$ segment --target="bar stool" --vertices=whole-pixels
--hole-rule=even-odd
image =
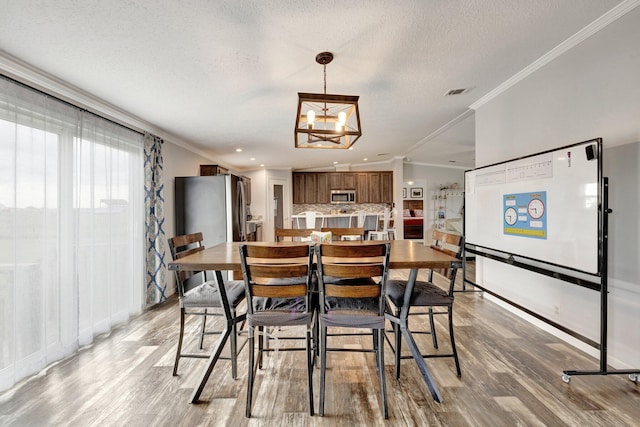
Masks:
[[[305,219],[305,227],[303,228],[309,229],[318,229],[323,227],[325,219],[321,212],[309,211],[304,212],[300,213],[296,220],[297,228],[302,228],[300,223],[300,219]],[[316,228],[316,220],[317,216],[320,220],[320,227]]]
[[[368,232],[368,240],[390,240],[388,231],[373,231],[373,230]]]
[[[385,208],[383,215],[383,226],[382,230],[369,231],[368,236],[368,240],[395,240],[396,235],[395,232],[395,228],[392,228],[389,226],[391,221],[391,212],[389,208]]]

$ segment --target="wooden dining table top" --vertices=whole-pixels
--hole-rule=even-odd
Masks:
[[[170,262],[168,266],[170,270],[191,271],[209,270],[234,271],[241,271],[241,264],[239,250],[241,244],[270,246],[275,245],[299,245],[299,242],[228,242],[219,244],[175,261]],[[429,246],[422,243],[406,240],[391,240],[390,262],[389,269],[429,269],[446,268],[459,261],[454,257],[433,249]],[[344,241],[334,242],[331,244],[350,245],[359,245],[377,243],[382,241]]]

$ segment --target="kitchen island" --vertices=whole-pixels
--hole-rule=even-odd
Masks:
[[[333,227],[338,228],[355,227],[357,222],[357,213],[353,212],[337,212],[333,213],[318,213],[316,216],[316,224],[321,223],[320,219],[324,219],[323,227]],[[383,217],[383,212],[378,213],[367,213],[364,226],[365,231],[377,230],[378,228],[379,219]],[[294,214],[292,217],[292,228],[316,228],[316,225],[307,226],[306,221],[306,216],[303,214]]]

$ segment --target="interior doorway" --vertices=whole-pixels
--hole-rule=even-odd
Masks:
[[[273,208],[274,220],[274,224],[276,228],[283,228],[283,222],[284,224],[283,215],[283,211],[284,199],[283,195],[284,191],[283,185],[279,184],[275,184],[273,187],[273,191],[274,195],[273,200],[274,203]]]
[[[268,228],[265,227],[263,240],[268,241],[273,240],[275,235],[275,228],[290,228],[286,225],[290,222],[290,205],[289,187],[290,183],[285,179],[268,179],[268,208],[267,212],[268,220]]]

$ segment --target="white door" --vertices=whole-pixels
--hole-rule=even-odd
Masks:
[[[263,225],[264,231],[263,241],[272,241],[275,239],[274,234],[275,227],[282,228],[291,228],[290,219],[290,200],[289,181],[282,179],[268,179],[269,194],[267,215],[268,217],[266,223]]]

